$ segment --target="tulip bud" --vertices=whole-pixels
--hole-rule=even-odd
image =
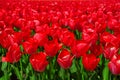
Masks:
[[[71,67],[73,58],[75,57],[71,56],[69,51],[65,49],[63,49],[59,54],[57,60],[58,63],[62,68],[67,69]]]

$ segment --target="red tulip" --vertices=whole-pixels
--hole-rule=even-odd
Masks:
[[[92,54],[86,54],[86,55],[82,57],[82,62],[85,69],[89,71],[93,71],[96,67],[98,64],[100,60],[99,58],[95,58],[97,57],[91,53]]]
[[[21,29],[24,28],[25,24],[26,26],[26,20],[23,18],[18,18],[20,19],[16,20],[16,23],[14,23],[15,26]]]
[[[33,38],[34,39],[36,40],[39,46],[44,46],[45,43],[47,43],[47,39],[48,41],[47,36],[45,33],[36,33]]]
[[[58,40],[61,33],[61,28],[59,24],[57,23],[55,23],[53,24],[52,25],[49,29],[49,34],[48,35],[52,36],[54,38],[58,38]]]
[[[115,46],[119,46],[120,41],[119,40],[117,37],[112,34],[108,33],[109,32],[105,32],[101,35],[100,40],[102,43],[109,43]]]
[[[118,26],[119,23],[120,22],[115,19],[110,19],[108,22],[108,27],[113,30],[118,30],[119,28],[119,24]]]
[[[32,54],[36,53],[38,45],[35,39],[31,38],[27,41],[23,42],[23,47],[26,53],[28,54]]]
[[[66,29],[62,29],[61,32],[60,37],[59,38],[62,43],[67,46],[72,46],[75,41],[75,37],[74,34]]]
[[[21,44],[23,39],[23,37],[19,37],[23,34],[20,32],[15,32],[12,36],[14,41],[19,44]]]
[[[69,19],[69,26],[71,30],[75,30],[77,26],[76,25],[76,21],[73,19]]]
[[[48,24],[43,24],[39,26],[35,26],[35,32],[38,33],[43,33],[48,34],[49,32],[49,28]]]
[[[116,75],[120,74],[120,55],[114,55],[111,60],[108,64],[108,66],[111,72]]]
[[[10,46],[10,43],[8,39],[8,35],[5,31],[1,31],[0,34],[0,45],[1,43],[2,47],[7,48]]]
[[[29,39],[31,36],[31,30],[29,29],[24,29],[20,32],[21,34],[22,40],[24,40],[24,41]]]
[[[90,50],[92,54],[93,53],[95,56],[100,56],[100,53],[101,55],[103,51],[101,43],[100,45],[95,45],[97,44],[90,46]]]
[[[41,52],[40,53],[34,54],[31,55],[29,61],[30,59],[30,62],[35,71],[42,72],[43,72],[48,64],[48,60],[47,62],[46,57],[47,57],[45,53]]]
[[[95,44],[98,39],[98,35],[94,29],[87,27],[87,29],[84,29],[82,33],[82,39],[87,42],[90,43]]]
[[[91,45],[83,41],[78,40],[80,41],[76,41],[76,42],[71,48],[72,54],[76,57],[78,58],[84,55],[88,50],[90,46]]]
[[[63,45],[59,44],[57,39],[51,41],[47,41],[49,42],[45,44],[44,47],[45,51],[48,56],[52,57],[56,55],[58,51],[62,46]]]
[[[4,22],[5,21],[0,21],[0,30],[5,30],[3,29],[7,27],[6,26]]]
[[[20,40],[21,42],[20,38],[18,41],[18,39],[17,37],[19,37],[14,35],[16,34],[7,34],[7,33],[3,31],[2,33],[1,31],[0,38],[0,44],[5,48],[9,48],[9,46],[15,43],[18,43],[19,41]]]
[[[71,67],[72,63],[72,61],[74,57],[70,55],[70,53],[67,49],[63,49],[59,54],[57,60],[58,63],[62,68],[67,69]]]
[[[20,48],[17,43],[15,43],[8,48],[8,52],[7,52],[5,57],[2,57],[2,62],[8,62],[12,63],[17,62],[19,61],[22,54],[21,55]]]
[[[115,46],[108,44],[106,45],[105,46],[105,47],[103,51],[103,54],[106,59],[110,59],[110,61],[112,57],[118,53],[119,48]]]
[[[105,30],[107,26],[104,19],[103,21],[102,19],[102,22],[99,20],[95,22],[95,29],[98,34],[103,33]]]
[[[26,24],[26,28],[30,29],[34,29],[35,27],[35,23],[32,21],[27,21]]]

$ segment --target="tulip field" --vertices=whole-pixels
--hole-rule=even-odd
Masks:
[[[18,0],[0,0],[0,80],[120,80],[120,0],[69,0],[51,0],[53,1],[47,0]]]

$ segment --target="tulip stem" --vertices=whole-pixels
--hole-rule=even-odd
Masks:
[[[38,76],[39,78],[39,80],[44,80],[44,76],[42,71]]]
[[[23,72],[22,65],[22,61],[20,59],[20,67],[21,71],[20,72],[22,77],[22,72],[23,74],[22,70]]]
[[[78,80],[80,80],[80,76],[79,78],[80,74],[79,70],[80,71],[78,60],[76,59],[75,63],[76,61],[77,72],[77,76]]]
[[[49,79],[52,80],[53,77],[51,76],[53,75],[52,72],[53,68],[52,70],[52,59],[53,58],[49,57]]]
[[[117,80],[117,76],[115,74],[113,80]]]
[[[70,80],[69,68],[68,70],[67,68],[67,79]]]

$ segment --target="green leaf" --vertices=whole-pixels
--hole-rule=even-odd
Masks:
[[[76,39],[81,39],[82,35],[81,32],[80,32],[77,30],[75,30],[75,33],[74,31]]]
[[[73,63],[70,69],[70,72],[73,73],[77,71],[76,64],[75,66],[75,61],[73,59]]]
[[[29,68],[29,64],[26,69],[26,73],[27,75],[30,71]]]
[[[0,79],[1,80],[5,80],[5,76],[2,76]]]
[[[19,69],[16,67],[12,65],[11,65],[16,75],[19,80],[22,80],[22,75],[20,73]]]
[[[34,36],[35,34],[35,30],[31,30],[31,36]]]
[[[1,70],[4,71],[7,67],[7,62],[3,62],[2,65]]]
[[[22,45],[20,45],[20,49],[22,53],[24,50]]]
[[[105,66],[103,70],[103,75],[102,73],[103,76],[103,80],[109,80],[109,70],[107,65],[108,63],[106,61]]]
[[[30,78],[30,80],[36,80],[34,75],[33,74]]]
[[[60,68],[59,75],[62,79],[63,80],[64,80],[65,76],[65,70],[62,68]]]
[[[103,59],[103,55],[101,55],[99,56],[100,60],[99,65],[102,66],[103,61],[102,57]]]
[[[19,28],[15,27],[13,27],[13,29],[15,32],[19,32],[21,30]]]

